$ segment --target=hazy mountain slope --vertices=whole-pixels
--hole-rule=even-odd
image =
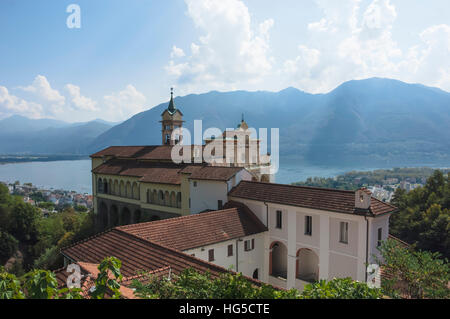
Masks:
[[[450,94],[435,88],[430,88],[422,85],[408,84],[395,80],[374,78],[366,80],[346,82],[328,94],[311,95],[292,88],[277,92],[213,92],[176,98],[175,103],[184,114],[185,126],[193,132],[193,119],[203,119],[203,128],[216,127],[223,129],[237,126],[243,112],[249,125],[257,128],[264,127],[278,127],[280,131],[280,151],[283,156],[291,156],[305,159],[311,162],[327,164],[356,164],[379,165],[379,163],[398,165],[413,163],[430,163],[450,161]],[[111,145],[145,145],[161,143],[160,116],[167,104],[167,102],[137,115],[102,134],[88,147],[89,151],[93,152]]]
[[[94,140],[97,136],[111,128],[111,125],[100,123],[96,121],[82,123],[75,125],[71,125],[63,127],[49,127],[41,130],[29,131],[10,132],[0,134],[0,154],[87,154],[86,146]]]

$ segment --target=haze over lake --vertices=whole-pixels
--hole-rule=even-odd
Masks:
[[[0,181],[12,183],[18,180],[21,184],[29,182],[38,187],[49,189],[60,189],[82,193],[92,193],[91,165],[91,160],[74,160],[70,161],[34,162],[4,164],[0,165]],[[323,177],[332,177],[353,170],[371,170],[379,168],[359,168],[315,166],[291,160],[292,161],[282,161],[275,180],[276,183],[288,184],[299,181],[303,181],[310,177],[318,176]]]

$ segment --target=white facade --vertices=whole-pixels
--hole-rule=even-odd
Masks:
[[[227,181],[209,180],[193,179],[189,179],[190,208],[190,212],[194,214],[209,210],[216,210],[221,209],[219,202],[220,200],[223,206],[229,200],[227,195],[229,191],[243,180],[250,181],[252,176],[247,170],[243,169],[238,172],[231,178]]]
[[[348,277],[362,282],[366,282],[366,264],[373,262],[372,255],[377,251],[378,229],[382,228],[382,240],[387,240],[389,214],[378,217],[367,217],[359,215],[331,212],[313,209],[268,203],[230,197],[229,200],[240,202],[248,206],[263,223],[268,226],[269,231],[264,246],[264,262],[261,268],[266,272],[261,276],[262,280],[271,284],[288,289],[295,288],[302,290],[305,284],[314,280]],[[305,216],[311,216],[310,234],[305,234],[307,221]],[[281,211],[281,229],[277,223],[277,211]],[[342,230],[347,235],[341,235]]]
[[[262,275],[267,272],[264,268],[264,247],[266,240],[268,237],[268,232],[261,233],[252,235],[200,247],[183,251],[185,253],[215,264],[224,268],[239,272],[246,276],[261,280],[262,280]],[[245,241],[252,242],[253,239],[254,247],[246,251],[245,249]],[[210,250],[214,250],[214,260],[210,261],[209,258]],[[232,254],[228,255],[230,244],[232,247]]]

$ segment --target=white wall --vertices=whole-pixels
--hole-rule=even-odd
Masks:
[[[319,258],[319,278],[330,279],[337,277],[350,277],[355,280],[364,281],[365,277],[366,239],[366,222],[364,216],[326,211],[268,203],[268,220],[269,236],[266,245],[266,258],[268,258],[270,244],[277,240],[284,243],[288,249],[287,263],[288,272],[287,281],[282,285],[288,288],[295,287],[301,290],[305,283],[295,278],[295,271],[296,253],[301,248],[307,248],[315,252]],[[229,197],[229,200],[241,202],[248,206],[262,222],[266,225],[266,205],[262,202],[251,200]],[[372,243],[370,247],[376,250],[377,228],[382,225],[384,235],[388,233],[387,217],[383,218],[376,218],[372,224],[373,231],[369,234]],[[348,234],[348,244],[339,243],[339,224],[342,220],[349,223]],[[312,216],[312,236],[305,236],[304,231],[305,216]],[[276,229],[276,210],[281,210],[283,214],[282,229]],[[275,282],[267,275],[269,283],[280,285],[282,282]]]
[[[205,210],[218,210],[218,200],[222,200],[223,205],[227,202],[227,183],[223,181],[199,180],[189,180],[190,194],[190,199],[191,203],[190,210],[191,214],[199,213]],[[194,187],[194,182],[198,185]]]
[[[378,236],[378,228],[382,228],[382,239],[383,241],[387,240],[388,236],[389,226],[389,219],[390,215],[384,215],[374,218],[370,218],[369,221],[369,263],[375,263],[373,255],[379,256],[377,257],[380,258],[380,254],[377,248]]]
[[[240,272],[244,275],[251,277],[256,268],[258,271],[260,281],[265,271],[264,260],[264,248],[265,238],[269,234],[266,232],[257,234],[240,238],[243,240],[243,241],[238,241],[238,251],[237,255],[238,259],[238,267],[236,268],[236,239],[188,250],[184,251],[186,254],[195,255],[195,257],[208,261],[208,252],[210,249],[214,249],[214,255],[215,259],[212,263],[225,268]],[[255,245],[253,250],[249,251],[244,250],[244,240],[255,239]],[[233,256],[227,256],[228,252],[228,245],[233,245]]]

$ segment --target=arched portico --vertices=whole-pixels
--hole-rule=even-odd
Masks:
[[[313,250],[306,248],[302,248],[297,251],[296,272],[296,278],[305,281],[310,282],[314,282],[318,280],[319,274],[319,258],[317,254]]]
[[[277,241],[270,244],[269,265],[269,275],[276,277],[287,278],[287,247],[281,242]]]

